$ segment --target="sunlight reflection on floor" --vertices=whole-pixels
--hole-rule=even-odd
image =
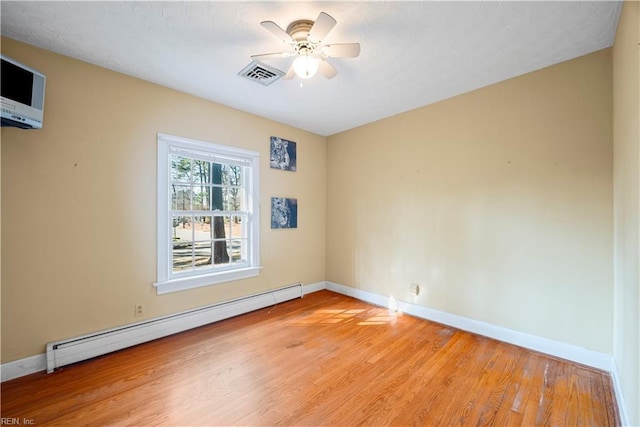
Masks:
[[[295,323],[300,325],[319,324],[335,324],[356,321],[358,325],[366,326],[371,325],[380,325],[389,324],[395,321],[401,313],[382,308],[376,308],[372,310],[358,309],[345,310],[337,309],[322,309],[316,310],[300,319],[297,319]]]

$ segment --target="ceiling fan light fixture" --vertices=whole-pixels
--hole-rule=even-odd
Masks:
[[[317,59],[313,57],[306,55],[302,55],[294,60],[293,64],[293,68],[297,76],[303,79],[308,79],[312,77],[317,73],[319,65]]]

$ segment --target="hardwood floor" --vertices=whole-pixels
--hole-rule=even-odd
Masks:
[[[503,426],[563,425],[594,426],[620,425],[609,374],[410,316],[390,314],[387,310],[327,291],[320,291],[295,300],[64,368],[52,374],[38,373],[1,384],[1,416],[31,420],[34,425],[449,425],[492,425]]]

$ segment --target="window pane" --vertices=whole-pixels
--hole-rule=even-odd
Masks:
[[[242,167],[233,165],[223,165],[222,170],[222,184],[230,186],[242,186]]]
[[[192,253],[193,245],[192,243],[174,242],[173,245],[173,271],[175,272],[188,270],[192,270],[192,263],[193,257]]]
[[[212,181],[210,181],[214,184],[223,184],[223,168],[225,165],[217,163],[213,163],[212,166],[212,172],[211,170],[212,177]]]
[[[223,239],[227,237],[229,233],[228,229],[229,225],[229,221],[228,217],[219,216],[215,216],[213,220],[214,220],[214,239]]]
[[[211,166],[210,162],[201,160],[193,160],[193,182],[197,183],[201,183],[201,184],[210,182],[211,174]]]
[[[174,184],[171,186],[172,208],[174,210],[191,210],[191,195],[192,191],[190,185],[184,185]]]
[[[194,186],[193,199],[193,210],[210,210],[210,198],[211,188],[206,186],[199,186]]]
[[[194,243],[195,265],[196,268],[202,268],[211,267],[212,261],[212,250],[211,241],[206,242],[202,242]]]
[[[223,210],[228,211],[238,211],[243,210],[243,203],[244,189],[235,187],[237,188],[229,187],[231,188],[223,188],[222,196],[223,200]]]
[[[230,183],[233,186],[244,186],[243,179],[243,168],[239,166],[231,166],[231,173],[232,179]]]
[[[191,174],[191,159],[175,155],[171,155],[171,181],[189,181]]]
[[[233,239],[230,244],[231,248],[230,251],[231,255],[231,259],[233,263],[243,262],[246,261],[246,257],[245,242],[247,242],[243,239]]]
[[[215,211],[216,210],[224,210],[224,206],[223,199],[224,201],[223,192],[223,188],[219,187],[212,187],[211,190],[211,209]]]
[[[227,241],[215,241],[214,244],[214,265],[220,265],[229,264],[229,256],[227,250]]]
[[[172,223],[173,231],[173,235],[172,237],[174,242],[189,242],[193,240],[192,216],[180,216],[174,215]]]
[[[231,233],[230,237],[246,237],[244,233],[245,228],[244,230],[243,217],[241,216],[232,216],[231,219]]]
[[[194,240],[197,241],[208,240],[212,240],[212,226],[211,228],[212,220],[211,216],[195,216],[194,233]]]

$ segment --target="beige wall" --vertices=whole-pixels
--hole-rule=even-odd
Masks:
[[[613,51],[614,175],[614,272],[615,282],[614,327],[614,354],[631,423],[640,426],[640,47],[640,3],[628,1],[624,3],[618,27]]]
[[[528,333],[606,353],[612,353],[612,220],[611,51],[605,50],[330,137],[327,156],[327,280]],[[411,282],[421,285],[419,297],[412,297],[409,292]]]
[[[3,38],[1,52],[45,73],[47,77],[44,129],[27,131],[2,127],[2,317],[2,363],[43,352],[47,342],[141,320],[134,317],[134,304],[143,304],[146,319],[294,283],[313,283],[325,279],[325,200],[326,142],[325,138],[78,61]],[[263,270],[259,278],[159,296],[151,285],[156,279],[156,134],[160,132],[255,150],[261,153],[260,173]],[[298,142],[298,171],[294,173],[269,169],[269,138],[272,134]],[[299,207],[298,230],[270,230],[270,196],[298,197]]]

